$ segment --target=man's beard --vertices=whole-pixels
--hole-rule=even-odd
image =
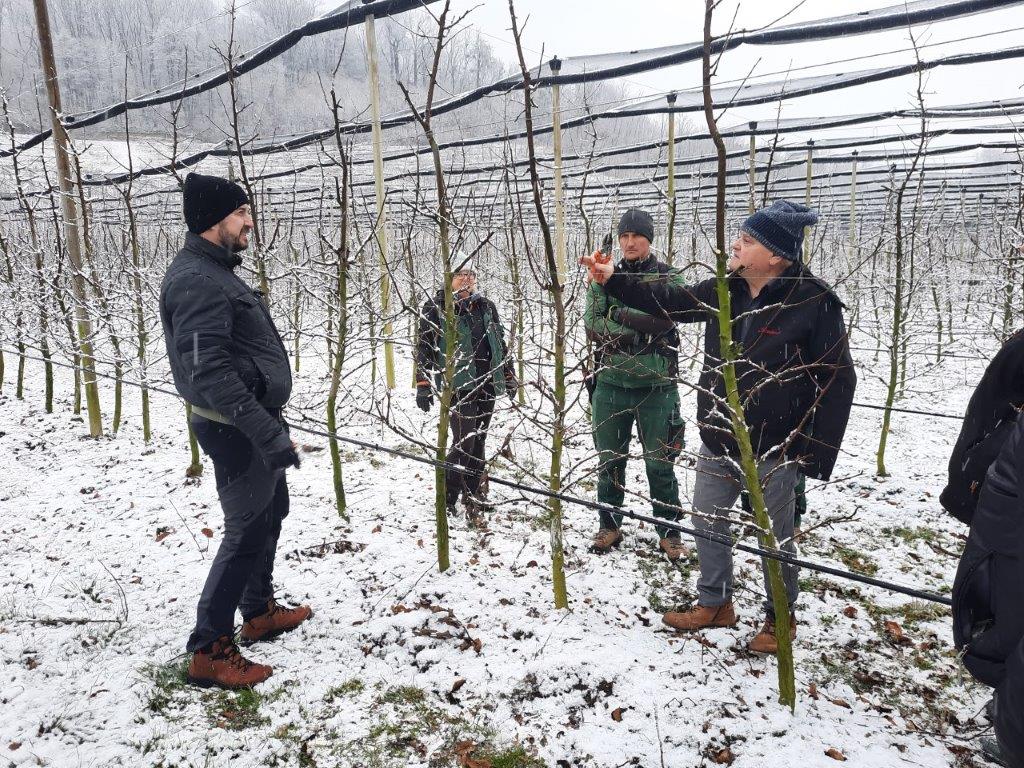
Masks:
[[[247,238],[248,233],[240,233],[237,235],[231,235],[222,231],[221,234],[221,243],[223,247],[231,252],[236,254],[244,252],[248,248],[248,244]]]

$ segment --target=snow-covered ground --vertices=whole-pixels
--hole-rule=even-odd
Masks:
[[[804,571],[796,653],[798,704],[793,714],[776,702],[775,661],[747,654],[744,646],[760,624],[760,570],[753,557],[738,556],[740,625],[684,637],[664,630],[658,613],[694,599],[695,562],[675,567],[656,555],[654,533],[629,522],[624,547],[603,558],[586,552],[595,513],[574,506],[565,510],[570,611],[552,608],[548,536],[539,507],[492,484],[491,496],[500,503],[485,533],[452,520],[452,568],[438,574],[433,534],[433,471],[425,466],[359,449],[345,454],[350,524],[335,514],[328,451],[315,449],[289,477],[292,501],[279,552],[277,579],[285,600],[311,602],[317,615],[299,631],[251,649],[251,657],[274,665],[275,675],[254,693],[209,692],[182,687],[183,651],[199,590],[221,536],[222,523],[209,464],[202,478],[189,480],[182,405],[171,398],[154,395],[154,440],[143,444],[134,390],[126,390],[126,422],[117,438],[88,439],[82,421],[71,417],[67,370],[59,374],[57,412],[44,414],[38,363],[30,365],[27,398],[15,400],[10,356],[0,413],[0,765],[97,766],[445,766],[831,766],[844,757],[852,766],[974,766],[986,691],[970,682],[956,661],[946,609]],[[839,515],[854,519],[813,530],[801,546],[805,557],[948,593],[965,531],[936,502],[959,421],[896,414],[885,481],[873,477],[880,412],[856,407],[833,484],[809,487],[811,510],[804,528]],[[904,406],[961,414],[983,363],[949,358],[933,372],[914,380]],[[517,458],[532,449],[541,473],[545,446],[507,410],[496,417],[489,448],[495,451],[512,428]],[[882,402],[869,354],[861,351],[859,402]],[[293,403],[323,388],[323,378],[304,361]],[[408,423],[425,424],[409,391],[402,388],[391,404]],[[353,436],[399,444],[392,434],[360,427]],[[630,474],[645,491],[641,461],[630,462]],[[693,470],[681,463],[677,471],[688,494]],[[569,450],[579,460],[591,446],[580,437]],[[691,423],[687,448],[697,448]]]

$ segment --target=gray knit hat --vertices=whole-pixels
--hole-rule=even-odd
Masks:
[[[799,261],[804,234],[804,228],[816,224],[819,216],[806,206],[781,199],[753,214],[745,220],[740,229],[748,234],[777,255],[792,261]]]

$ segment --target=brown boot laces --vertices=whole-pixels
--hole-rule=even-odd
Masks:
[[[242,672],[248,671],[254,664],[246,659],[240,652],[237,646],[233,641],[229,641],[221,646],[218,650],[214,651],[213,658],[217,658],[225,660],[228,664],[238,669]]]
[[[299,613],[299,608],[289,608],[277,603],[275,599],[271,604],[271,606],[265,616],[272,617],[278,613],[291,614]]]

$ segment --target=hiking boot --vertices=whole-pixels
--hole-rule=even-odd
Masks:
[[[472,497],[466,496],[464,502],[467,522],[474,527],[483,530],[487,529],[487,523],[483,513],[485,511],[489,511],[493,509],[492,505],[482,504]]]
[[[312,617],[314,611],[307,605],[302,605],[292,608],[284,607],[273,598],[267,603],[268,610],[263,614],[252,618],[244,622],[239,635],[242,643],[247,644],[272,639],[285,632],[293,630],[303,622]]]
[[[242,656],[232,637],[225,635],[213,642],[206,651],[198,651],[193,654],[187,673],[187,680],[190,684],[205,688],[214,687],[233,689],[249,688],[265,681],[273,674],[272,667],[252,662]]]
[[[662,616],[663,623],[676,630],[687,632],[710,628],[733,627],[736,623],[737,619],[732,601],[719,606],[707,606],[697,605],[685,612],[668,612]]]
[[[619,546],[623,539],[623,535],[619,529],[613,529],[601,528],[594,536],[592,542],[591,550],[596,553],[603,554],[608,552],[613,548]]]
[[[753,637],[748,645],[748,650],[754,653],[769,654],[776,654],[778,649],[775,634],[775,624],[773,619],[767,618],[764,623],[758,634]],[[796,635],[796,623],[795,616],[790,615],[790,640],[795,639]]]
[[[670,536],[661,538],[659,542],[659,548],[667,557],[669,561],[674,562],[678,561],[682,557],[687,557],[689,554],[689,550],[681,541],[679,536],[674,537]]]

